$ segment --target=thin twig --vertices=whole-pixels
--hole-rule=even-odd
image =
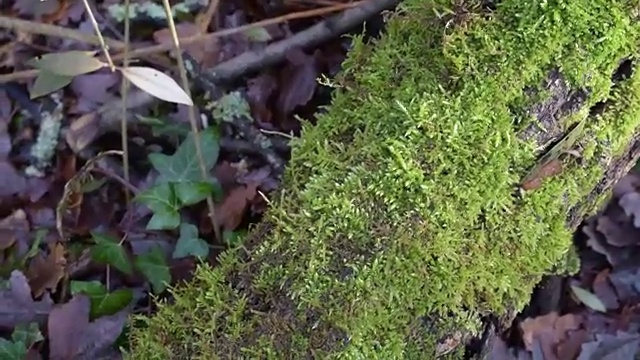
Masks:
[[[163,0],[163,4],[166,12],[170,31],[172,35],[173,44],[176,50],[176,54],[181,77],[183,90],[191,97],[191,93],[187,73],[185,68],[178,35],[172,15],[171,7],[168,0]],[[193,133],[197,157],[202,178],[205,182],[208,178],[208,175],[204,159],[200,142],[200,137],[197,120],[195,114],[194,107],[190,105],[189,114],[189,119]],[[209,212],[209,217],[212,223],[215,237],[217,241],[222,239],[215,215],[215,207],[212,196],[210,195],[206,198]]]
[[[219,4],[219,0],[210,0],[209,6],[207,8],[205,13],[199,15],[196,21],[198,25],[199,29],[202,34],[206,33],[213,18],[213,17],[217,10]]]
[[[195,35],[178,39],[183,46],[206,41],[211,39],[224,37],[243,32],[254,28],[267,26],[292,20],[319,16],[339,11],[359,5],[362,1],[353,3],[341,4],[310,10],[288,14],[274,18],[264,20],[234,28],[220,30],[212,33]],[[93,44],[100,44],[97,38],[85,35],[74,30],[67,29],[56,26],[47,25],[45,30],[37,25],[46,25],[29,22],[22,20],[18,22],[13,22],[14,19],[0,16],[0,27],[12,28],[24,31],[46,35],[68,38]],[[137,58],[172,50],[174,44],[160,44],[131,50],[129,53],[129,58]],[[0,84],[16,80],[32,78],[38,75],[38,69],[29,70],[0,75]],[[114,39],[106,42],[115,48],[123,49],[125,44]],[[112,61],[118,61],[122,60],[124,56],[120,53],[112,56]],[[28,25],[25,27],[21,26],[26,22]]]
[[[129,191],[135,195],[136,195],[141,191],[116,173],[104,168],[98,166],[94,168],[91,171],[99,173],[118,182]]]
[[[94,30],[98,38],[105,57],[112,72],[115,71],[115,66],[110,56],[108,47],[103,37],[99,26],[96,20],[92,10],[87,0],[82,0],[87,13],[94,28]]]
[[[121,133],[121,145],[123,153],[123,160],[124,180],[128,183],[130,183],[130,169],[128,143],[127,105],[129,85],[128,77],[123,76],[121,82],[121,93],[123,104],[122,103]],[[125,0],[124,7],[124,37],[125,43],[123,64],[124,68],[127,68],[129,64],[129,54],[128,47],[130,39],[130,21],[129,17],[130,5],[130,0]],[[127,207],[128,208],[130,204],[130,193],[125,187],[125,199]]]
[[[15,17],[0,16],[0,28],[4,28],[16,31],[20,31],[35,34],[51,36],[55,37],[72,39],[81,42],[96,45],[101,45],[101,42],[98,36],[86,34],[77,30],[65,28],[58,26],[20,19]],[[103,38],[104,42],[110,47],[114,49],[119,50],[124,48],[124,43],[120,41],[108,38]]]
[[[292,48],[311,48],[342,34],[383,10],[388,9],[398,4],[400,0],[372,0],[368,1],[360,1],[358,6],[320,22],[281,41],[270,44],[263,49],[252,51],[247,51],[225,62],[219,64],[207,72],[208,80],[216,82],[221,81],[231,81],[247,73],[266,67],[274,65],[283,60],[285,56]]]

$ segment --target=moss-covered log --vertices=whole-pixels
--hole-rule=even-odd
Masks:
[[[175,290],[175,302],[161,305],[156,316],[144,319],[132,330],[132,356],[138,359],[433,359],[480,330],[480,316],[490,313],[508,317],[527,303],[532,288],[544,273],[566,258],[572,229],[597,206],[609,186],[639,154],[634,135],[640,121],[640,71],[612,81],[612,75],[638,51],[638,3],[630,0],[502,0],[492,9],[469,5],[480,1],[452,0],[406,0],[389,20],[386,34],[373,45],[357,39],[340,78],[331,106],[319,118],[317,126],[308,126],[294,145],[283,188],[263,221],[247,237],[244,250],[227,250],[216,268],[200,266],[193,281]],[[542,159],[553,160],[553,170],[533,171]],[[452,351],[446,356],[457,357],[461,351]],[[553,147],[552,157],[543,157]]]

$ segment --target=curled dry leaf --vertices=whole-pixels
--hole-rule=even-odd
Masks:
[[[45,256],[41,254],[33,258],[29,264],[26,274],[34,296],[36,298],[42,295],[45,290],[51,290],[55,289],[58,283],[64,275],[66,263],[64,246],[60,243],[56,243],[50,247],[50,253]]]
[[[192,106],[193,102],[188,94],[169,76],[155,69],[147,67],[128,67],[126,68],[119,68],[123,75],[132,83],[141,89],[154,96],[165,101]]]

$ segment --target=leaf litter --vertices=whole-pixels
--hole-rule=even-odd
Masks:
[[[188,92],[179,85],[171,34],[164,19],[151,17],[138,6],[131,22],[131,49],[138,49],[153,44],[166,47],[167,52],[140,55],[126,68],[121,63],[122,20],[116,16],[117,1],[96,2],[94,13],[116,63],[116,72],[112,72],[97,42],[35,35],[25,31],[0,34],[1,41],[10,44],[0,57],[1,74],[29,72],[37,75],[0,83],[0,214],[0,330],[0,359],[24,359],[119,358],[118,341],[131,313],[149,310],[151,296],[171,297],[165,289],[191,277],[198,262],[214,264],[222,249],[241,245],[249,225],[258,221],[268,206],[269,195],[279,188],[283,167],[289,157],[288,134],[300,132],[299,114],[313,121],[315,110],[328,100],[316,81],[323,74],[335,75],[351,40],[340,35],[303,50],[292,48],[276,64],[267,59],[258,72],[241,72],[234,83],[208,89],[205,73],[236,60],[240,55],[268,53],[267,46],[280,42],[286,43],[296,33],[324,20],[321,11],[294,21],[274,18],[274,14],[292,14],[301,8],[286,2],[275,5],[251,1],[240,4],[220,2],[216,13],[206,20],[206,7],[190,7],[176,25],[180,37],[200,36],[207,32],[223,31],[229,34],[182,46],[185,56],[194,60],[202,76],[191,75],[193,86]],[[95,33],[82,2],[63,0],[10,0],[2,4],[5,16],[65,27],[84,39]],[[202,129],[199,138],[209,178],[202,179],[195,150],[196,141],[187,122],[191,104]],[[125,104],[131,177],[125,179],[120,143],[120,121]],[[204,204],[208,195],[214,198],[216,220],[224,235],[217,239]],[[124,104],[120,85],[125,77],[131,84]],[[309,1],[304,8],[322,10],[328,4]],[[273,19],[269,25],[246,26],[251,22]],[[47,152],[45,162],[37,162],[38,151]],[[36,177],[24,170],[31,166],[39,169]],[[125,189],[133,196],[128,204]]]
[[[640,253],[640,173],[633,170],[616,184],[612,191],[612,197],[599,213],[585,220],[576,234],[577,241],[582,244],[579,253],[581,264],[579,273],[566,277],[561,288],[557,289],[561,300],[553,306],[554,310],[546,313],[534,312],[522,317],[514,323],[510,333],[516,335],[509,338],[496,338],[490,349],[492,359],[537,359],[554,360],[575,359],[579,360],[604,359],[635,360],[640,352],[640,264],[637,260]],[[550,296],[534,297],[540,304],[533,303],[529,306],[551,306],[543,303],[553,301]]]

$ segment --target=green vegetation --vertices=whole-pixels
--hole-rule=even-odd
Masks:
[[[533,2],[517,0],[503,0],[494,14],[470,13],[463,17],[451,16],[449,0],[406,0],[388,24],[387,35],[371,46],[356,40],[328,113],[321,115],[317,126],[308,126],[295,145],[283,187],[264,221],[245,238],[248,257],[241,250],[224,252],[217,268],[200,266],[193,281],[175,289],[172,304],[161,304],[156,316],[138,319],[131,335],[133,359],[294,359],[317,358],[354,359],[433,359],[439,337],[452,331],[476,332],[480,313],[502,313],[523,307],[540,275],[562,260],[569,248],[571,230],[566,227],[567,212],[588,194],[602,175],[604,161],[621,153],[640,120],[640,76],[637,72],[612,93],[610,77],[621,59],[634,54],[638,47],[638,24],[633,18],[635,1],[587,0]],[[530,102],[523,89],[540,87],[551,68],[556,66],[573,86],[590,90],[585,107],[564,119],[566,128],[588,116],[588,107],[607,98],[614,100],[602,116],[586,119],[579,141],[583,159],[566,159],[563,172],[533,191],[518,193],[515,187],[536,163],[537,145],[518,136],[534,119],[521,116]]]

